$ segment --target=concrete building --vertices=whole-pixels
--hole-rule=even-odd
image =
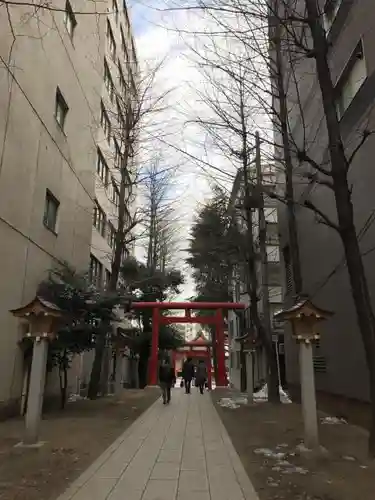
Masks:
[[[246,386],[246,356],[241,354],[241,342],[238,340],[250,330],[250,319],[249,296],[247,290],[247,271],[245,263],[239,263],[234,270],[233,279],[233,302],[242,302],[248,305],[243,320],[233,311],[229,311],[228,324],[230,358],[230,380],[232,385],[238,389],[245,390]],[[266,219],[268,268],[269,275],[268,282],[271,318],[281,307],[282,298],[281,291],[281,277],[279,247],[277,210],[275,201],[265,196],[264,203],[264,210]],[[243,204],[244,198],[243,173],[238,173],[233,185],[231,194],[230,207],[236,215],[234,222],[241,231],[245,233],[247,229],[244,210],[240,208]],[[263,349],[260,345],[253,354],[253,376],[254,386],[257,386],[266,379],[266,369],[265,354]],[[275,329],[274,333],[278,348],[280,367],[284,366],[283,359],[284,354],[283,345],[283,334],[279,335]],[[257,249],[259,238],[259,216],[258,211],[254,211],[253,218],[253,233]],[[275,174],[271,169],[263,170],[263,183],[273,186],[275,182]],[[258,296],[262,297],[262,287],[261,266],[258,258],[256,265],[259,289]],[[262,301],[258,300],[258,311],[262,317]],[[281,367],[280,375],[283,379],[283,371]]]
[[[314,361],[317,391],[324,397],[324,393],[337,396],[342,401],[348,398],[367,401],[369,397],[366,362],[359,332],[340,238],[332,229],[318,222],[313,213],[301,206],[305,200],[310,200],[335,221],[336,217],[333,194],[328,188],[303,180],[296,167],[295,178],[295,197],[299,204],[295,207],[298,224],[300,255],[303,279],[303,291],[311,295],[316,304],[334,312],[334,317],[322,326],[322,337],[315,349]],[[328,59],[337,96],[337,109],[344,145],[349,148],[358,143],[362,129],[374,130],[375,122],[374,110],[375,56],[373,49],[375,38],[373,24],[375,5],[372,0],[332,0],[322,18],[329,42]],[[298,81],[300,105],[296,105],[296,90],[291,84],[287,90],[290,111],[289,126],[296,144],[301,145],[305,136],[310,157],[318,162],[326,162],[324,167],[329,169],[327,141],[320,90],[318,86],[313,59],[304,59],[295,68],[296,78],[287,79],[292,70],[285,59],[285,81]],[[375,183],[375,172],[373,166],[373,157],[375,150],[375,136],[371,136],[357,155],[350,169],[349,179],[352,186],[352,200],[355,216],[355,220],[369,285],[374,301],[375,273],[375,255],[373,251],[375,238],[373,187]],[[285,271],[284,295],[287,302],[292,296],[292,272],[285,206],[281,205],[279,212],[279,228],[281,235],[281,247]],[[297,352],[294,342],[287,335],[286,344],[287,378],[291,387],[300,385]],[[300,113],[303,109],[303,121]]]
[[[52,267],[66,262],[80,271],[88,271],[90,260],[90,247],[93,255],[104,242],[92,227],[94,203],[101,197],[95,172],[101,173],[99,147],[107,156],[104,146],[108,133],[103,109],[107,105],[108,97],[102,94],[106,72],[105,60],[110,68],[122,68],[126,79],[126,67],[134,65],[135,56],[125,4],[109,1],[107,6],[101,1],[83,2],[79,0],[66,0],[64,12],[60,2],[49,2],[48,7],[35,9],[29,5],[0,5],[0,269],[0,414],[18,413],[23,384],[27,376],[22,353],[18,343],[21,337],[21,327],[8,311],[30,301],[35,294],[38,285]],[[108,56],[108,50],[115,56],[110,33],[111,29],[116,42],[116,57],[112,61]],[[47,394],[54,389],[53,376],[48,375]],[[123,49],[129,46],[129,66]],[[111,210],[110,203],[104,208],[106,215]],[[111,191],[109,196],[112,201],[117,196]],[[111,237],[102,230],[106,241]],[[109,165],[108,184],[112,174]]]
[[[102,67],[103,83],[100,101],[100,127],[97,139],[97,149],[95,191],[95,199],[92,241],[90,260],[90,272],[92,280],[98,284],[106,284],[110,277],[113,252],[116,232],[118,225],[118,213],[120,197],[120,172],[121,160],[124,149],[124,131],[127,108],[136,99],[136,81],[138,70],[138,65],[135,46],[125,1],[113,0],[107,4],[109,12],[105,22],[105,49],[101,63]],[[124,223],[129,226],[132,222],[134,217],[136,188],[135,183],[135,163],[131,161],[127,172],[126,207],[127,211]],[[134,244],[130,244],[124,251],[124,258],[134,252]]]

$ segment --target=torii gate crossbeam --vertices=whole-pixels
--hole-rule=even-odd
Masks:
[[[187,323],[210,324],[216,326],[216,344],[211,348],[216,349],[218,368],[216,386],[227,386],[227,381],[225,363],[224,332],[224,319],[223,310],[245,310],[245,305],[241,303],[211,302],[135,302],[131,305],[133,309],[143,309],[147,308],[153,310],[152,319],[152,332],[151,353],[149,361],[149,385],[157,385],[159,330],[159,326],[163,324]],[[215,315],[204,317],[191,316],[191,310],[215,310]],[[162,316],[161,310],[185,310],[185,316]]]

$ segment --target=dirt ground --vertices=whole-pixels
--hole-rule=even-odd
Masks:
[[[124,431],[160,396],[154,388],[142,391],[132,390],[124,390],[122,400],[116,403],[111,397],[99,399],[95,401],[81,400],[69,403],[63,412],[53,412],[46,415],[42,423],[41,440],[46,441],[45,445],[38,449],[26,449],[14,448],[14,445],[22,440],[23,419],[15,419],[0,423],[0,500],[55,500],[67,487],[75,479]]]
[[[367,442],[368,432],[362,428],[344,423],[327,423],[326,414],[319,413],[321,443],[327,452],[317,457],[313,457],[300,450],[299,446],[303,438],[303,428],[300,404],[271,405],[266,402],[258,403],[250,407],[243,405],[234,409],[222,407],[216,403],[223,397],[235,397],[239,395],[227,390],[215,390],[212,394],[215,405],[249,476],[253,483],[261,500],[375,500],[375,461],[370,462],[367,457]]]

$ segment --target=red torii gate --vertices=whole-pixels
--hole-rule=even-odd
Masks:
[[[157,385],[158,376],[157,372],[158,366],[159,326],[165,324],[189,323],[206,324],[216,326],[216,346],[211,347],[216,348],[218,368],[216,386],[226,386],[227,382],[225,366],[224,329],[224,321],[223,310],[240,309],[245,309],[245,305],[241,303],[211,302],[135,302],[131,305],[133,309],[153,308],[152,321],[152,334],[151,353],[149,363],[149,385]],[[191,310],[215,310],[215,315],[203,317],[191,316]],[[161,310],[185,310],[185,316],[162,316]]]

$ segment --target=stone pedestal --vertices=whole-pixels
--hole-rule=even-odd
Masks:
[[[44,394],[46,375],[46,370],[48,350],[48,339],[42,338],[34,341],[29,390],[26,416],[25,420],[26,428],[24,443],[28,445],[32,445],[38,443],[40,425],[42,413],[42,409]]]
[[[312,345],[313,344],[301,341],[299,345],[300,353],[300,367],[301,389],[302,408],[305,431],[305,446],[310,449],[315,449],[319,447],[318,428],[314,375],[313,362]]]

